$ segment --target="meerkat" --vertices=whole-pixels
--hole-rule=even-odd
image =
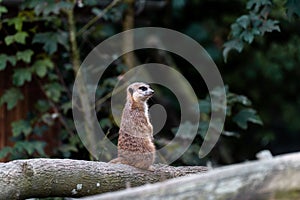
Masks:
[[[125,106],[123,110],[121,119],[118,142],[118,157],[110,161],[110,163],[118,163],[130,165],[138,168],[153,171],[154,169],[152,165],[155,159],[155,146],[153,142],[153,127],[149,119],[147,100],[154,95],[154,90],[147,84],[140,82],[136,82],[131,84],[127,87],[127,98]]]

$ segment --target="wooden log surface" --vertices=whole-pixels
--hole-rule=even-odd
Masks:
[[[102,162],[64,159],[29,159],[27,160],[18,160],[5,163],[0,163],[0,199],[23,199],[35,197],[80,197],[119,190],[129,186],[132,187],[139,186],[148,183],[155,183],[166,179],[178,177],[190,174],[203,173],[207,171],[207,167],[174,167],[163,165],[155,165],[155,171],[153,172],[138,169],[127,165],[115,164],[110,164]]]

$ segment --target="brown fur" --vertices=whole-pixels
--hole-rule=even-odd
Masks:
[[[153,171],[152,165],[155,159],[155,147],[152,141],[153,137],[153,128],[150,122],[148,114],[148,108],[147,101],[153,94],[153,90],[146,83],[137,82],[132,84],[127,87],[127,99],[122,115],[118,143],[118,158],[111,160],[110,163],[120,163],[130,165],[138,168],[145,169]],[[142,87],[146,87],[148,89],[146,91],[142,91],[146,88],[139,89]]]
[[[155,157],[155,147],[152,141],[153,137],[153,128],[150,122],[148,114],[148,106],[146,102],[153,94],[153,90],[146,83],[137,82],[128,86],[127,91],[127,99],[122,115],[118,141],[118,157],[110,161],[110,163],[120,163],[130,165],[142,169],[153,170],[152,164],[154,163]],[[141,90],[144,89],[145,91]]]

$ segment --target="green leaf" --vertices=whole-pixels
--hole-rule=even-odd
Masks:
[[[253,42],[254,38],[254,36],[252,32],[247,30],[246,30],[242,32],[240,36],[241,38],[242,39],[246,42],[250,43],[249,44]]]
[[[25,150],[26,154],[27,154],[31,156],[36,152],[38,152],[39,155],[44,156],[45,156],[44,148],[46,144],[45,142],[37,141],[17,141],[14,147],[16,151],[20,152],[24,152]]]
[[[43,113],[49,110],[50,108],[50,106],[48,102],[44,100],[38,100],[36,104],[35,103],[35,107],[39,112]]]
[[[293,16],[297,16],[300,17],[300,1],[298,0],[287,0],[285,7],[288,9],[286,9],[287,11],[287,15],[290,20],[291,20]]]
[[[6,158],[5,157],[9,154],[13,152],[13,151],[12,147],[6,147],[8,146],[4,147],[0,150],[0,159]]]
[[[263,124],[259,116],[257,115],[255,110],[249,108],[241,110],[238,114],[237,114],[233,117],[233,121],[240,127],[243,129],[247,129],[248,127],[248,122],[252,122],[253,123],[262,125]]]
[[[35,43],[42,43],[44,44],[43,49],[50,54],[54,53],[57,49],[57,44],[58,40],[55,33],[51,32],[46,32],[48,33],[37,33],[34,37],[32,42]]]
[[[9,61],[13,67],[14,65],[15,67],[17,60],[15,56],[8,56],[7,59],[7,61]]]
[[[21,135],[23,133],[24,133],[26,137],[27,136],[32,132],[32,128],[29,122],[30,121],[22,120],[18,120],[20,121],[12,122],[11,127],[12,125],[12,129],[13,137],[17,137]]]
[[[40,2],[41,4],[41,1],[39,0],[29,0],[31,1],[26,1],[22,2],[22,9],[28,8],[32,9],[36,7]]]
[[[8,35],[10,36],[6,36],[4,40],[5,40],[5,44],[8,46],[14,42],[14,35]]]
[[[265,32],[269,32],[276,31],[280,32],[280,28],[278,24],[280,22],[276,20],[274,20],[268,19],[268,20],[264,22],[260,28],[261,33],[264,34]]]
[[[44,44],[43,48],[47,53],[52,54],[56,51],[57,51],[57,47],[59,43],[60,44],[64,46],[67,50],[69,48],[68,43],[68,37],[67,33],[62,31],[57,31],[59,32],[53,32],[37,33],[34,37],[32,43],[40,43]]]
[[[1,17],[3,13],[7,13],[8,11],[6,7],[2,6],[0,6],[0,17]]]
[[[36,74],[41,78],[45,77],[45,76],[47,73],[47,67],[43,65],[39,66],[41,67],[34,68],[36,69]]]
[[[45,77],[45,76],[47,73],[48,69],[53,69],[54,67],[54,65],[52,61],[48,58],[44,58],[44,59],[37,60],[33,65],[32,67],[36,74],[41,78]]]
[[[20,90],[17,88],[12,88],[10,89],[5,91],[5,93],[1,96],[0,101],[0,106],[2,106],[5,102],[7,105],[7,109],[10,110],[15,107],[18,101],[23,99],[24,97]]]
[[[240,53],[242,50],[244,46],[244,44],[241,40],[237,39],[234,39],[229,41],[225,43],[224,42],[223,56],[226,63],[227,61],[228,55],[231,50],[236,50]]]
[[[6,54],[0,54],[0,71],[5,69],[7,65],[7,61],[8,61],[14,66],[16,63],[16,58],[13,56],[9,56]]]
[[[238,95],[233,93],[229,93],[228,95],[227,93],[227,104],[232,105],[236,103],[239,103],[245,106],[251,106],[252,103],[246,96],[242,95]]]
[[[26,19],[26,17],[24,16],[18,16],[7,20],[7,22],[9,26],[14,25],[16,30],[18,31],[22,31],[23,21],[27,20]]]
[[[242,30],[242,28],[239,24],[235,23],[234,22],[231,26],[231,33],[233,37],[239,37],[240,34]]]
[[[252,29],[260,27],[263,22],[263,20],[261,16],[255,13],[251,12],[250,13],[249,17],[250,16],[251,23],[251,27]]]
[[[28,33],[24,32],[19,32],[14,35],[14,40],[19,43],[24,44],[25,44],[25,40],[27,36],[28,38]]]
[[[240,17],[236,20],[237,25],[238,24],[245,29],[247,29],[247,28],[250,24],[250,19],[248,15],[244,15]]]
[[[261,33],[259,29],[257,28],[252,28],[251,33],[254,35],[260,35]]]
[[[37,15],[43,14],[43,16],[47,16],[52,13],[57,15],[58,13],[59,15],[60,10],[65,9],[71,9],[73,8],[73,4],[69,2],[64,1],[60,1],[58,2],[54,0],[41,1],[37,1],[35,0],[34,3],[29,5],[29,6],[33,7],[36,14]]]
[[[253,8],[254,6],[254,11],[257,12],[258,12],[261,7],[261,6],[270,5],[268,6],[272,5],[272,2],[269,0],[249,0],[247,4],[247,9],[249,9],[249,10]]]
[[[28,146],[28,142],[26,141],[17,141],[14,146],[14,151],[17,152],[23,152],[25,149],[24,150],[25,146]]]
[[[28,155],[33,155],[33,154],[35,151],[35,143],[24,141],[26,142],[23,142],[22,148],[25,150]]]
[[[21,60],[25,62],[26,63],[30,63],[31,59],[31,58],[34,53],[33,51],[28,49],[29,50],[27,50],[20,52],[22,51],[17,52],[16,56],[17,58],[17,60]]]
[[[64,114],[68,114],[67,113],[71,108],[72,110],[72,103],[73,102],[69,101],[67,102],[63,104],[62,104],[61,108],[62,108]]]
[[[10,35],[5,37],[5,39],[4,39],[7,46],[8,46],[13,43],[16,42],[17,42],[21,44],[25,44],[26,37],[28,37],[28,33],[26,32],[18,32],[14,35]]]
[[[44,88],[47,96],[55,102],[58,102],[61,96],[61,94],[63,90],[63,88],[59,83],[55,82],[54,83],[50,83],[45,85]]]
[[[69,51],[69,40],[68,36],[69,37],[67,32],[66,31],[62,31],[61,30],[57,31],[57,39],[58,43],[65,47],[67,51],[68,49]]]
[[[46,143],[41,141],[35,141],[34,143],[34,147],[36,151],[37,151],[40,156],[46,156],[46,154],[44,150],[44,149],[46,145]]]
[[[30,82],[32,78],[32,73],[30,69],[28,68],[21,68],[19,69],[15,69],[13,75],[13,84],[17,86],[21,86],[24,85],[25,82],[28,81]]]

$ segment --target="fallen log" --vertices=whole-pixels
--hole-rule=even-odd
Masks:
[[[207,167],[174,167],[163,165],[155,165],[155,171],[153,172],[142,170],[126,165],[116,164],[112,164],[101,162],[64,159],[30,159],[26,160],[17,160],[6,163],[0,163],[0,199],[23,199],[35,197],[80,197],[114,191],[126,188],[127,186],[133,187],[142,185],[148,183],[153,183],[162,181],[168,179],[196,173],[203,173],[207,171]]]

